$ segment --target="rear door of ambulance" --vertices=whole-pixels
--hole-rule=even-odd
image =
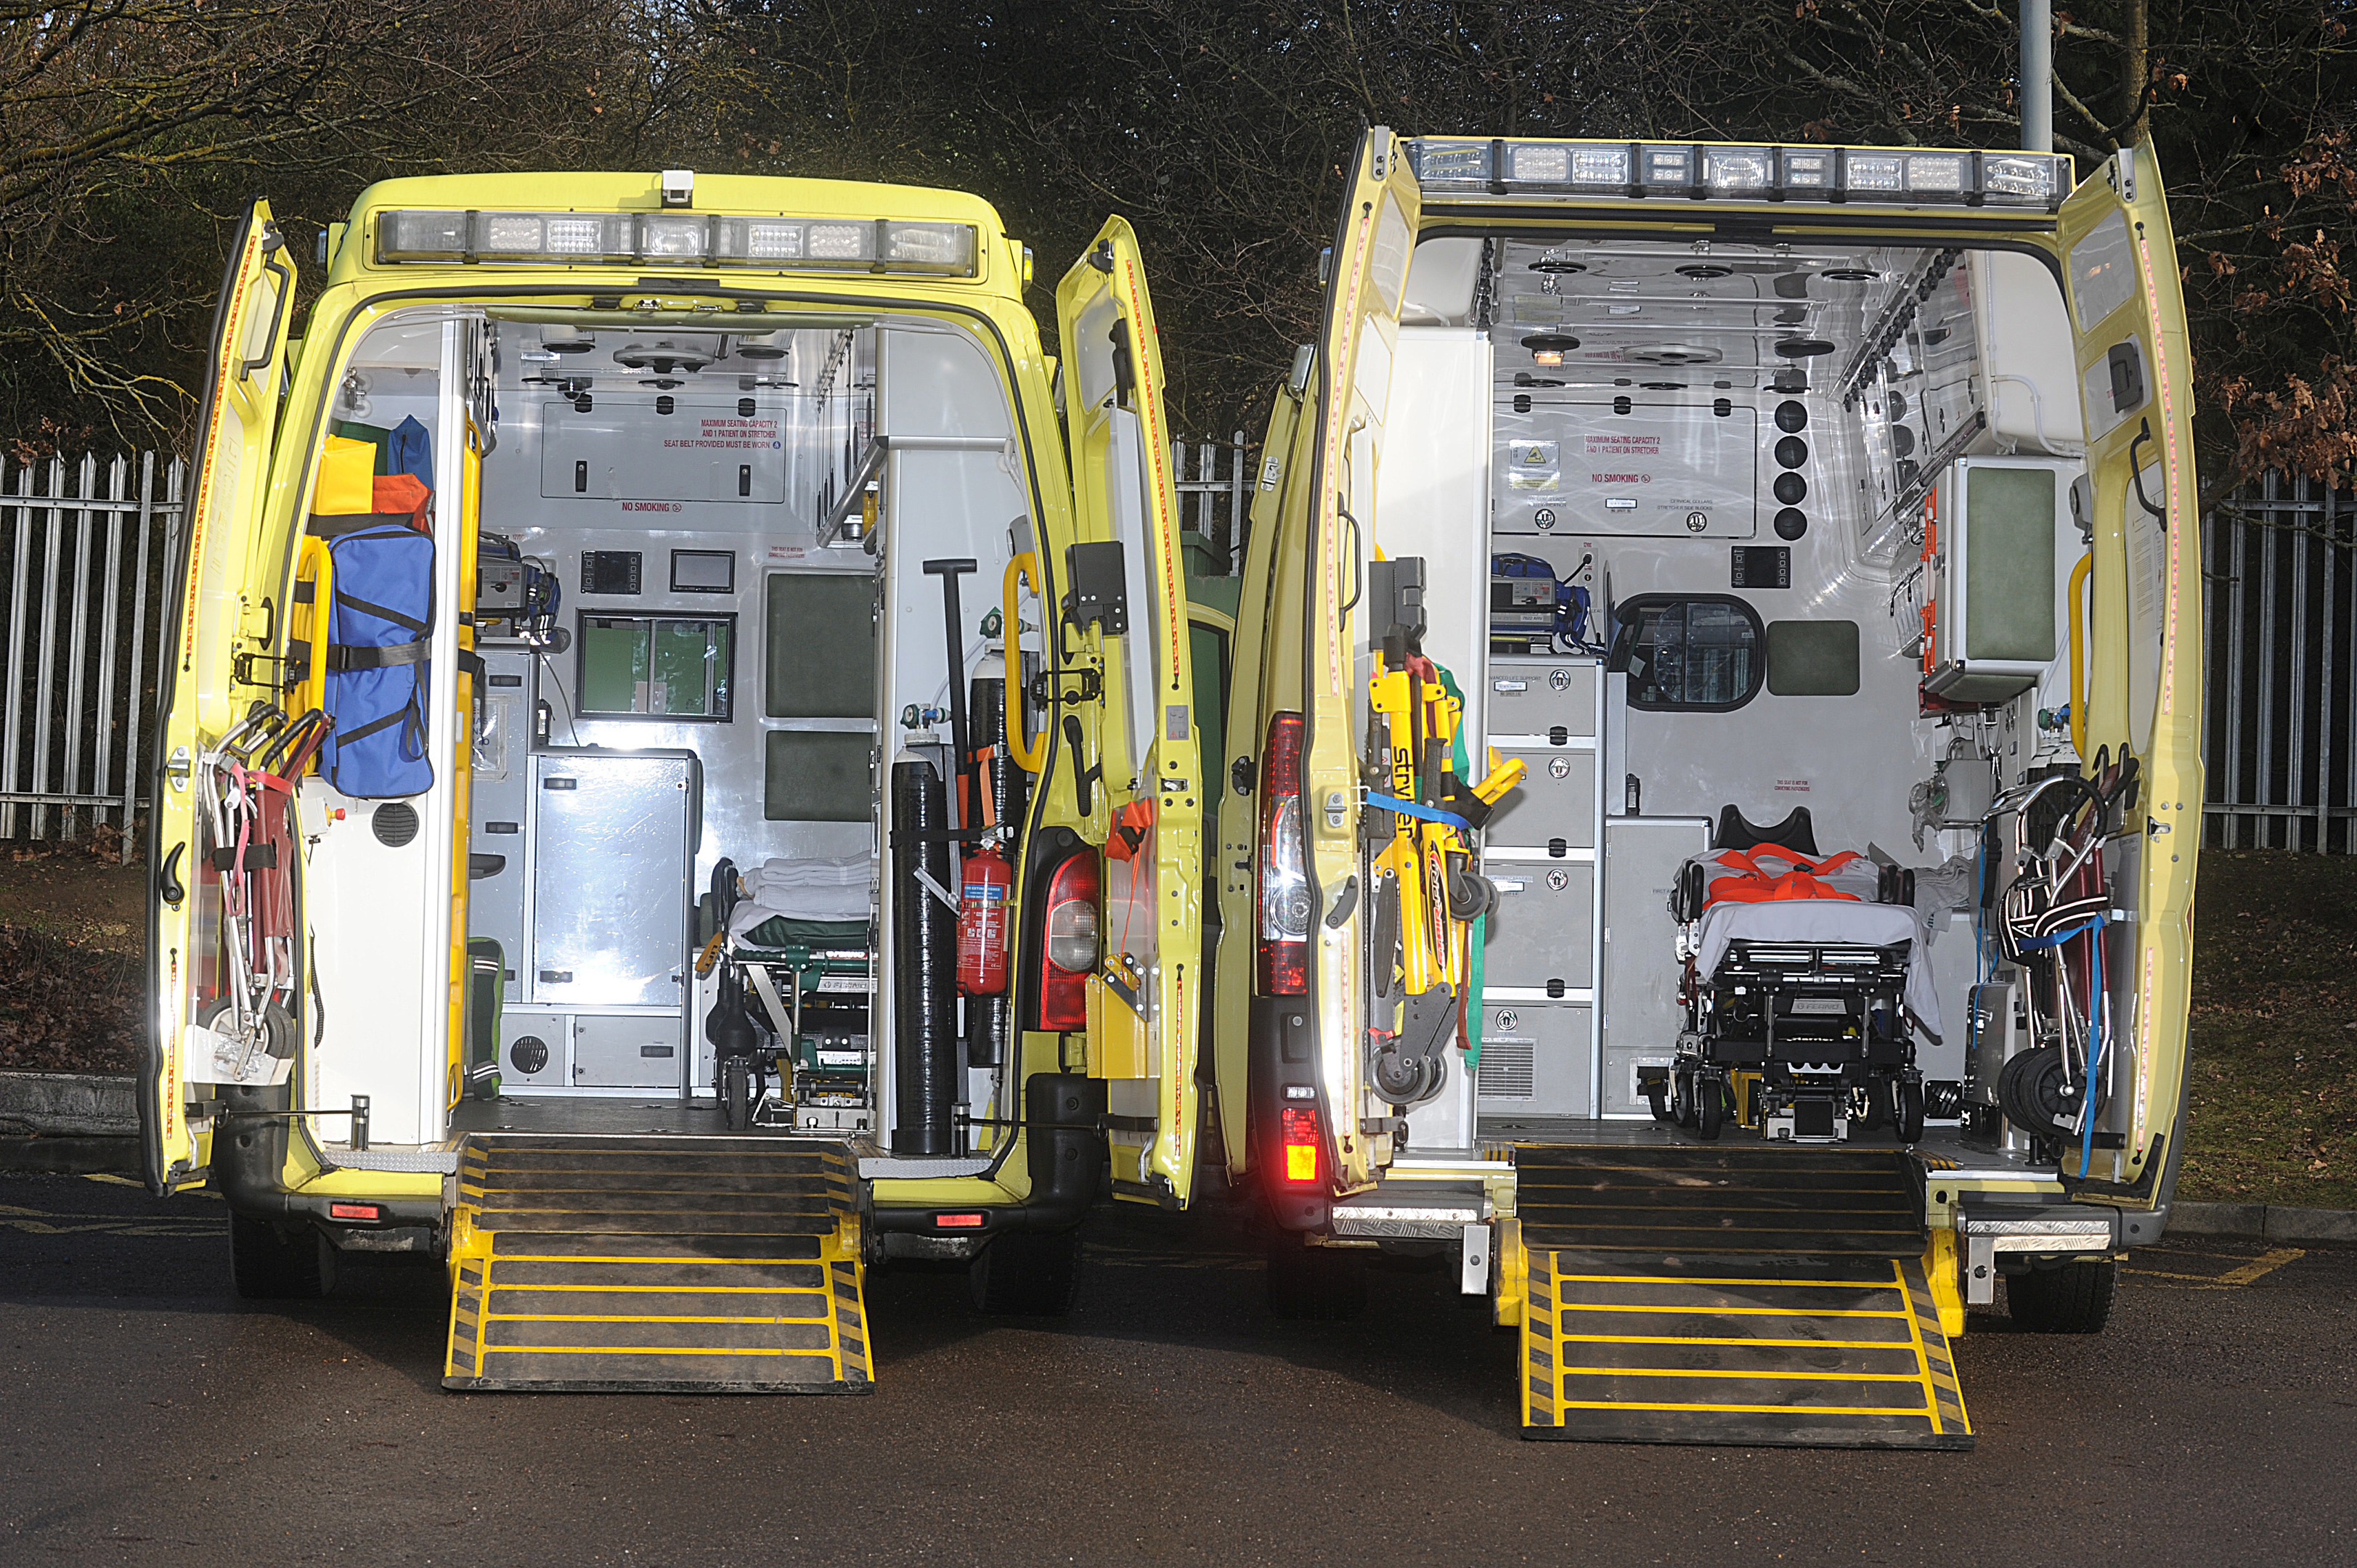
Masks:
[[[212,1135],[188,1126],[181,1046],[202,984],[211,991],[220,940],[218,878],[203,862],[193,766],[201,750],[231,727],[244,699],[266,694],[259,688],[239,690],[233,664],[242,638],[267,654],[275,611],[248,585],[287,368],[287,331],[296,286],[294,261],[265,202],[256,201],[239,230],[216,311],[192,496],[173,560],[158,682],[156,765],[150,780],[148,1045],[140,1099],[144,1165],[150,1187],[159,1194],[202,1181]]]
[[[1077,516],[1083,539],[1121,543],[1127,600],[1126,630],[1105,638],[1105,686],[1099,702],[1067,710],[1100,725],[1094,749],[1111,801],[1129,803],[1128,825],[1142,835],[1135,854],[1106,865],[1105,927],[1100,937],[1109,964],[1092,980],[1091,1073],[1108,1079],[1108,1131],[1115,1196],[1181,1208],[1191,1198],[1198,1114],[1195,1067],[1201,1031],[1204,788],[1162,359],[1136,236],[1125,220],[1111,219],[1057,290]]]
[[[1289,519],[1306,543],[1303,661],[1302,815],[1310,904],[1307,985],[1324,1099],[1323,1118],[1338,1187],[1365,1187],[1375,1176],[1377,1149],[1361,1131],[1366,1015],[1367,914],[1358,846],[1361,699],[1368,671],[1360,659],[1376,489],[1403,294],[1420,214],[1421,194],[1404,140],[1376,126],[1361,141],[1335,236],[1312,389],[1303,417],[1316,421],[1308,483],[1296,490],[1308,515]]]
[[[2161,1175],[2181,1136],[2194,875],[2204,787],[2200,745],[2201,589],[2197,491],[2191,444],[2190,361],[2175,246],[2159,174],[2148,145],[2122,150],[2064,201],[2060,226],[2093,490],[2094,596],[2086,747],[2139,758],[2146,823],[2132,942],[2131,1003],[2114,1015],[2134,1020],[2127,1082],[2114,1078],[2114,1103],[2127,1100],[2123,1150],[2096,1153],[2083,1180],[2075,1158],[2064,1161],[2065,1183],[2136,1206],[2165,1198]]]

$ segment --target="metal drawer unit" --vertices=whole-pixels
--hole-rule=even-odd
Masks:
[[[1525,763],[1527,776],[1483,830],[1483,868],[1500,888],[1498,907],[1488,921],[1483,955],[1484,1055],[1477,1105],[1481,1116],[1593,1115],[1598,1112],[1595,1015],[1599,918],[1597,858],[1603,822],[1602,667],[1595,659],[1494,657],[1489,660],[1484,689],[1488,746]],[[1491,1058],[1492,1026],[1501,1027],[1496,1061]]]
[[[1637,1066],[1669,1063],[1683,1024],[1677,991],[1682,972],[1673,947],[1674,928],[1668,908],[1671,888],[1682,863],[1709,847],[1711,823],[1705,818],[1620,816],[1607,823],[1602,907],[1600,1056],[1601,1113],[1607,1116],[1651,1115],[1634,1083]]]

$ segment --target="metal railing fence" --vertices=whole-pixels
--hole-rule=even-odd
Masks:
[[[2269,474],[2260,484],[2222,502],[2209,517],[2201,540],[2205,591],[2205,843],[2219,847],[2357,853],[2357,497],[2316,482]]]
[[[1198,575],[1232,575],[1241,571],[1253,489],[1244,432],[1238,430],[1227,440],[1174,438],[1171,447],[1184,542],[1197,545],[1204,558],[1194,564]]]
[[[145,808],[166,564],[185,509],[186,464],[167,453],[0,461],[0,577],[9,596],[0,636],[6,683],[0,690],[0,841],[85,838],[103,822],[120,829],[128,859],[135,817]],[[2214,846],[2357,853],[2357,495],[2273,475],[2218,507],[2204,526],[2201,552],[2205,583],[2205,842]],[[1253,488],[1244,435],[1173,441],[1183,532],[1199,575],[1232,575],[1241,566]]]
[[[7,617],[0,630],[5,660],[5,686],[0,689],[0,841],[83,838],[109,821],[121,832],[123,859],[131,859],[134,818],[145,803],[146,746],[152,738],[156,623],[163,611],[162,573],[183,507],[184,464],[166,453],[0,462],[0,576],[7,585]]]

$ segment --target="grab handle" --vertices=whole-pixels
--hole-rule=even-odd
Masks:
[[[1006,742],[1010,757],[1028,772],[1037,777],[1044,768],[1049,737],[1043,731],[1035,743],[1028,735],[1021,686],[1017,599],[1018,580],[1028,580],[1035,596],[1044,599],[1037,554],[1027,552],[1012,557],[1004,573],[1002,585],[1002,678],[1004,682]]]

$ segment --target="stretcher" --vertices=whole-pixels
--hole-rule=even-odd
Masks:
[[[710,903],[713,929],[698,967],[700,975],[718,972],[716,998],[704,1025],[715,1050],[716,1088],[731,1130],[760,1126],[870,1132],[874,1129],[872,1004],[877,979],[869,856],[772,860],[740,876],[727,860],[716,867]]]
[[[1921,1139],[1924,1112],[1922,1078],[1916,1063],[1916,1035],[1939,1036],[1938,1003],[1927,954],[1928,934],[1913,905],[1912,874],[1847,851],[1820,854],[1804,810],[1769,830],[1753,829],[1730,807],[1723,816],[1714,848],[1683,865],[1672,898],[1682,971],[1683,1027],[1672,1064],[1640,1070],[1640,1084],[1655,1116],[1716,1140],[1730,1118],[1772,1141],[1835,1142],[1847,1138],[1853,1123],[1871,1131],[1889,1122],[1905,1143]]]

